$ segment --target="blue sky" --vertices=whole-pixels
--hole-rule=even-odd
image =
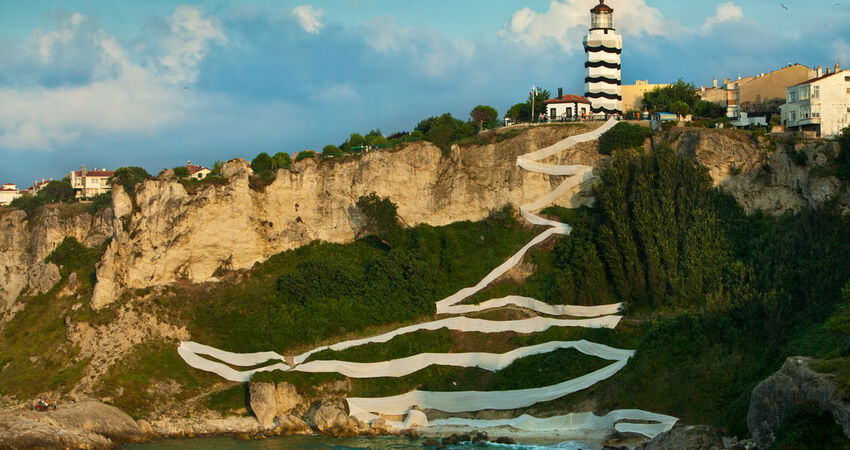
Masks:
[[[350,132],[411,130],[421,118],[448,112],[463,119],[478,104],[489,104],[501,112],[525,98],[531,85],[582,94],[584,56],[580,44],[596,0],[512,1],[481,0],[412,2],[395,0],[271,1],[214,0],[186,3],[162,0],[0,1],[0,181],[27,187],[37,178],[59,178],[83,164],[103,169],[138,164],[152,173],[191,161],[211,166],[216,159],[251,158],[259,152],[292,152],[342,143]],[[644,79],[657,83],[683,79],[708,86],[712,79],[767,72],[791,63],[850,66],[850,0],[784,0],[785,10],[778,1],[758,0],[606,0],[615,10],[615,25],[624,37],[623,82]]]

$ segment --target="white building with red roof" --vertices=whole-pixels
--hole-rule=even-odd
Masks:
[[[546,100],[544,103],[547,109],[546,113],[550,120],[579,120],[584,118],[588,118],[591,113],[592,103],[589,99],[578,95],[568,94],[564,95],[563,90],[559,88],[557,98]]]
[[[195,179],[200,180],[204,178],[211,173],[211,170],[205,167],[192,164],[189,160],[187,163],[187,168],[189,175],[189,177]]]
[[[780,107],[783,122],[787,130],[794,131],[814,132],[819,136],[835,136],[840,134],[845,128],[850,127],[850,70],[841,70],[837,63],[833,72],[828,69],[826,74],[820,74],[815,78],[786,88],[786,103]]]
[[[7,183],[0,186],[0,206],[8,206],[13,200],[21,196],[21,191],[17,189],[16,185],[12,183]]]
[[[80,171],[71,171],[69,176],[71,187],[74,189],[76,198],[88,198],[111,191],[111,186],[108,182],[109,178],[113,176],[114,172],[105,169],[99,170],[87,170],[86,166],[82,165]]]

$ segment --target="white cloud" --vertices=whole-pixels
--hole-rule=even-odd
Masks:
[[[39,54],[41,56],[42,62],[47,63],[51,60],[53,46],[57,43],[67,43],[71,41],[76,34],[80,24],[86,19],[82,14],[74,13],[62,23],[62,29],[42,34],[41,30],[36,30],[35,34],[37,38]]]
[[[544,49],[554,42],[570,54],[580,49],[581,37],[588,30],[590,22],[590,9],[599,3],[595,0],[554,0],[550,2],[548,11],[540,13],[526,7],[515,12],[500,32],[501,38],[530,47]],[[658,9],[648,6],[644,0],[622,0],[617,2],[609,0],[610,5],[615,9],[614,26],[625,35],[662,35],[677,31],[679,27],[667,21]]]
[[[199,65],[209,50],[211,43],[225,44],[227,40],[218,21],[214,18],[204,17],[200,8],[186,5],[182,5],[177,7],[168,20],[170,24],[171,33],[165,40],[163,44],[166,52],[159,61],[164,70],[166,78],[173,83],[192,83],[196,81]]]
[[[294,8],[292,12],[304,30],[309,33],[318,34],[323,26],[321,20],[324,15],[324,11],[321,9],[317,9],[310,5],[302,5]]]
[[[95,33],[90,43],[99,55],[99,61],[93,71],[93,79],[88,84],[53,88],[37,87],[18,88],[4,87],[0,90],[0,148],[18,150],[49,150],[88,136],[115,133],[151,134],[165,127],[175,125],[201,107],[198,97],[182,88],[196,80],[200,64],[208,52],[212,42],[227,42],[222,30],[215,19],[204,17],[198,8],[180,5],[169,18],[170,32],[162,41],[164,55],[154,64],[141,65],[133,62],[117,39],[101,31]],[[85,19],[75,13],[68,22],[73,28]],[[34,36],[41,45],[43,36]],[[60,33],[54,42],[64,39]]]
[[[327,83],[322,87],[317,90],[316,98],[327,103],[336,103],[352,101],[358,99],[358,94],[350,82],[347,81],[343,83]]]
[[[472,58],[476,49],[472,42],[460,39],[448,39],[433,30],[425,28],[414,30],[404,26],[398,25],[392,17],[384,17],[375,19],[367,24],[363,38],[367,45],[380,53],[404,53],[410,64],[416,67],[418,72],[432,78],[442,77]]]
[[[728,2],[719,4],[714,15],[707,18],[702,27],[705,31],[717,24],[728,22],[732,23],[737,22],[744,18],[742,8],[736,5],[732,0]]]

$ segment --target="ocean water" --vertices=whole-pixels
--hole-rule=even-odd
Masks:
[[[337,439],[320,436],[277,437],[260,440],[244,441],[226,437],[200,437],[189,439],[165,439],[142,444],[127,445],[121,448],[129,450],[198,450],[202,449],[217,450],[245,450],[302,449],[410,449],[415,448],[424,449],[423,445],[424,439],[411,439],[404,437],[365,437],[342,439]],[[447,448],[474,448],[538,449],[594,450],[600,448],[598,444],[571,441],[550,445],[503,445],[490,443],[485,446],[473,446],[470,442],[465,445],[452,446]]]

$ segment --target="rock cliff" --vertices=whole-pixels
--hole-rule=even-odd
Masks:
[[[845,435],[850,439],[850,406],[843,399],[837,384],[826,375],[817,373],[810,368],[809,363],[810,359],[803,357],[792,357],[787,359],[781,369],[756,386],[752,392],[747,419],[747,424],[753,438],[761,448],[767,448],[774,440],[774,435],[786,417],[795,407],[803,405],[812,405],[830,413],[842,428]]]
[[[569,135],[583,132],[587,126],[535,128],[498,144],[451,149],[448,155],[429,143],[409,144],[395,151],[372,152],[360,157],[320,162],[305,160],[295,164],[291,170],[279,170],[273,183],[260,192],[251,189],[249,182],[250,168],[243,159],[227,162],[221,174],[229,181],[223,186],[208,185],[191,194],[175,179],[150,180],[138,187],[134,201],[118,188],[114,191],[115,217],[115,235],[97,271],[98,279],[92,302],[94,309],[110,304],[125,290],[170,283],[182,279],[200,282],[215,280],[216,271],[246,269],[274,254],[318,240],[330,242],[348,242],[354,239],[362,227],[362,219],[354,204],[360,196],[373,191],[397,204],[400,218],[409,225],[421,224],[442,225],[457,221],[482,219],[491,211],[509,203],[520,205],[548,193],[562,178],[520,170],[515,164],[516,156],[554,143]],[[575,164],[593,164],[600,159],[594,144],[585,144],[560,157]],[[572,191],[559,202],[568,206],[581,201]]]
[[[80,205],[50,205],[43,208],[33,220],[28,220],[24,211],[12,210],[0,215],[0,325],[9,320],[14,313],[23,306],[16,301],[21,294],[35,294],[47,291],[60,279],[58,267],[52,264],[45,264],[43,260],[67,237],[73,237],[83,244],[89,247],[100,245],[112,234],[112,210],[108,209],[97,214],[78,211]]]
[[[790,210],[796,212],[804,208],[820,209],[828,200],[838,197],[838,202],[850,213],[850,192],[842,191],[841,182],[835,177],[826,175],[825,166],[838,155],[840,148],[837,142],[807,142],[801,143],[783,142],[780,138],[757,137],[737,130],[686,128],[674,128],[657,139],[661,141],[670,142],[678,152],[692,157],[708,168],[715,185],[732,195],[748,213],[759,210],[769,214],[778,215]]]

